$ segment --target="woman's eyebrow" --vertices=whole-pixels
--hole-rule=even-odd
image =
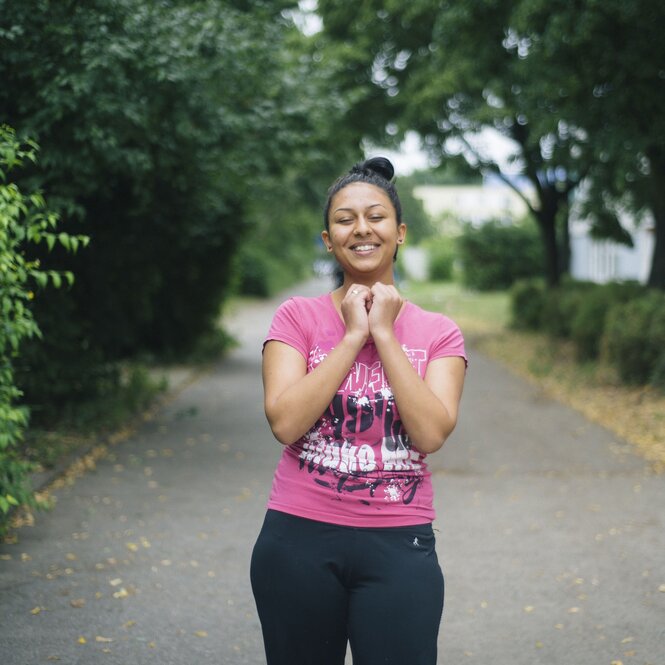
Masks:
[[[346,211],[352,212],[355,210],[352,208],[338,208],[333,211],[333,212]],[[367,206],[367,210],[368,209],[376,207],[385,207],[384,205],[380,203],[377,203]]]

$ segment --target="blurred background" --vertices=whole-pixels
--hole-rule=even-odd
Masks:
[[[409,298],[453,316],[483,348],[540,375],[555,375],[554,357],[566,362],[562,386],[593,380],[600,393],[623,386],[647,400],[651,414],[639,426],[660,446],[665,364],[665,6],[656,0],[563,2],[550,0],[414,1],[268,0],[92,0],[88,1],[0,0],[0,305],[2,309],[0,410],[0,511],[31,499],[22,479],[34,463],[48,464],[92,431],[115,426],[149,402],[159,390],[149,371],[155,364],[209,362],[233,343],[223,327],[223,311],[248,298],[265,298],[314,275],[332,279],[334,270],[319,240],[326,189],[336,177],[365,156],[384,154],[394,159],[409,234],[397,266],[398,281]]]

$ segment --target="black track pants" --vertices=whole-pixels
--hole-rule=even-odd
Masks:
[[[436,665],[438,632],[443,608],[444,583],[434,547],[435,539],[431,525],[383,528],[360,528],[341,526],[304,519],[269,509],[253,552],[251,564],[251,581],[263,633],[268,665],[343,665],[348,640],[351,647],[354,665]]]

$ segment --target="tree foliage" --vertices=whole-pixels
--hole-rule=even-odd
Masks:
[[[57,230],[57,217],[46,209],[44,198],[37,192],[24,194],[16,184],[10,180],[10,172],[28,162],[34,162],[36,151],[34,142],[20,143],[10,127],[2,125],[0,129],[0,309],[2,320],[0,327],[0,533],[3,529],[3,516],[14,506],[24,503],[34,503],[26,478],[31,465],[22,458],[19,448],[28,420],[28,410],[19,404],[22,393],[15,381],[15,364],[24,340],[43,336],[31,310],[36,291],[50,285],[57,287],[73,284],[74,278],[71,272],[60,272],[44,268],[33,255],[35,245],[44,244],[51,250],[58,244],[73,252],[89,241],[86,236],[74,236]]]
[[[583,137],[578,148],[585,153],[589,166],[590,193],[587,208],[593,218],[595,235],[626,241],[630,238],[616,216],[616,209],[628,207],[639,218],[648,211],[655,222],[655,247],[649,279],[649,286],[665,289],[665,117],[661,111],[665,102],[665,45],[661,36],[665,25],[665,6],[655,0],[637,0],[633,2],[588,0],[581,3],[558,1],[529,0],[521,3],[515,18],[515,26],[534,66],[534,93],[548,97],[557,90],[561,117]]]
[[[340,0],[319,0],[327,38],[355,55],[346,79],[356,86],[364,83],[384,94],[371,108],[360,94],[358,104],[366,109],[365,126],[382,123],[391,137],[416,128],[435,160],[462,153],[477,171],[501,173],[501,165],[485,155],[477,140],[488,127],[513,141],[516,149],[513,165],[531,182],[537,198],[526,202],[538,223],[545,252],[545,272],[549,285],[555,285],[567,267],[569,201],[582,179],[591,178],[593,198],[597,232],[625,240],[626,236],[616,225],[609,199],[628,191],[636,202],[648,201],[655,218],[660,220],[665,188],[652,181],[651,175],[662,174],[662,114],[657,118],[663,92],[662,58],[651,52],[664,25],[663,4],[650,0],[628,3],[591,0],[575,3],[534,0],[485,0],[474,2],[371,0],[350,6]],[[639,193],[640,187],[651,193],[646,197]]]
[[[61,3],[33,0],[18,3],[0,0],[0,115],[42,144],[41,164],[21,177],[25,185],[47,191],[67,230],[83,229],[92,239],[90,250],[73,258],[60,251],[52,259],[61,267],[71,269],[80,277],[71,291],[36,303],[43,326],[53,331],[42,345],[32,345],[26,357],[25,387],[30,399],[54,406],[73,392],[88,395],[117,378],[108,361],[141,353],[180,353],[215,326],[221,303],[232,284],[233,258],[247,233],[267,223],[257,204],[265,191],[276,192],[273,182],[293,183],[289,168],[311,173],[313,180],[331,165],[349,143],[334,135],[335,123],[324,124],[344,107],[344,97],[332,95],[323,82],[326,68],[319,74],[301,36],[280,12],[294,2],[181,0],[147,3],[136,0],[94,0],[84,3]],[[57,355],[61,366],[42,361]]]

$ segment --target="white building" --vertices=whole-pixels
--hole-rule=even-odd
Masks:
[[[572,276],[577,279],[601,283],[616,281],[635,280],[645,284],[648,280],[655,240],[654,224],[646,222],[637,227],[629,221],[622,219],[623,228],[628,228],[633,240],[633,248],[608,240],[595,240],[589,233],[589,224],[583,220],[571,221],[570,231],[571,235],[571,256],[570,271]]]
[[[589,225],[585,220],[576,219],[576,210],[573,206],[570,225],[571,255],[570,271],[573,278],[601,283],[616,280],[635,280],[645,283],[648,278],[655,240],[653,223],[648,221],[638,225],[626,214],[621,219],[623,226],[630,231],[634,244],[632,248],[607,240],[594,240],[589,233]],[[491,219],[503,220],[507,223],[524,218],[529,212],[525,202],[509,185],[497,178],[492,178],[479,185],[425,185],[414,188],[414,196],[422,201],[425,210],[440,233],[449,236],[459,234],[463,222],[479,225]],[[529,184],[522,181],[520,187],[530,199],[533,191]]]
[[[507,222],[522,218],[529,213],[526,203],[511,187],[499,180],[493,180],[480,184],[458,185],[425,185],[414,188],[413,195],[422,201],[425,210],[439,230],[444,233],[456,232],[455,223],[468,222],[478,225],[492,219],[502,220]]]

